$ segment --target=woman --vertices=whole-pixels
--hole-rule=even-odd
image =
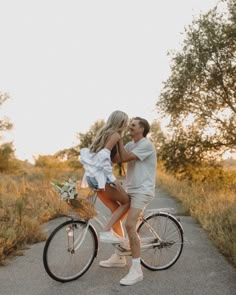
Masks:
[[[116,145],[120,139],[124,130],[128,125],[128,118],[127,114],[121,111],[114,111],[109,117],[105,124],[98,133],[90,148],[83,148],[80,152],[80,160],[84,167],[85,171],[82,183],[82,187],[88,185],[93,189],[99,189],[98,195],[101,200],[111,211],[113,213],[110,220],[103,230],[100,234],[100,240],[104,242],[114,243],[115,242],[120,242],[119,238],[114,235],[111,231],[111,227],[122,238],[124,234],[121,221],[119,221],[125,214],[129,207],[129,198],[124,190],[113,174],[112,169],[112,161],[111,156],[116,153]]]

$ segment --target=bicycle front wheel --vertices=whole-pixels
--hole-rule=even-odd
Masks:
[[[150,270],[154,271],[167,269],[173,265],[177,261],[181,254],[183,247],[183,231],[181,226],[177,220],[172,216],[166,213],[160,213],[155,213],[145,218],[138,228],[138,232],[141,240],[141,261],[142,265]]]
[[[51,234],[47,240],[44,248],[43,259],[44,266],[46,271],[51,278],[57,281],[66,282],[74,280],[82,276],[90,267],[97,254],[98,248],[98,241],[96,232],[92,226],[83,221],[77,220],[71,220],[63,223],[56,228]]]

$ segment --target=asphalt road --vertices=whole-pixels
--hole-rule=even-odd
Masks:
[[[156,197],[150,205],[151,208],[174,207],[181,219],[185,234],[185,245],[181,256],[177,263],[169,269],[163,271],[153,272],[143,268],[144,276],[144,280],[132,286],[121,286],[119,283],[120,279],[126,275],[128,271],[128,267],[115,269],[116,268],[108,269],[99,267],[98,262],[107,258],[113,253],[113,249],[111,245],[107,244],[100,244],[99,252],[98,256],[89,270],[84,276],[75,281],[63,284],[55,281],[50,278],[45,271],[43,266],[42,257],[44,242],[33,245],[25,251],[23,256],[16,257],[9,262],[7,266],[0,267],[0,295],[73,295],[77,294],[86,295],[90,294],[95,295],[133,294],[138,295],[150,294],[193,295],[236,295],[236,269],[232,267],[214,246],[203,229],[189,216],[182,216],[182,212],[181,205],[160,190],[156,190]],[[49,232],[55,227],[59,220],[53,220],[45,226]],[[130,263],[130,257],[127,262]]]

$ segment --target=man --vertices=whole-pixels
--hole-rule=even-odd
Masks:
[[[130,198],[131,203],[125,226],[129,239],[130,246],[132,254],[132,264],[128,274],[119,283],[123,285],[132,285],[142,280],[143,278],[143,273],[141,268],[140,259],[141,254],[140,245],[140,240],[136,230],[136,225],[140,215],[148,203],[153,199],[155,191],[156,167],[156,151],[154,146],[150,140],[146,138],[147,135],[150,129],[149,123],[144,119],[136,116],[131,122],[130,127],[129,125],[130,134],[133,140],[124,147],[122,139],[118,142],[119,146],[120,160],[127,163],[126,190]],[[126,265],[126,258],[123,256],[119,256],[116,252],[110,259],[100,262],[100,266],[107,267],[121,267]]]

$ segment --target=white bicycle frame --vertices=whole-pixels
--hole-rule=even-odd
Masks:
[[[159,209],[151,209],[144,211],[137,224],[137,229],[142,221],[144,224],[151,233],[152,233],[153,237],[157,242],[155,243],[150,243],[150,239],[145,241],[141,239],[141,248],[147,248],[151,246],[157,246],[164,241],[163,240],[147,221],[148,217],[154,214],[163,213],[172,216],[180,225],[183,231],[182,226],[178,220],[170,212],[176,211],[172,208],[163,208]],[[74,181],[70,180],[64,183],[62,187],[54,183],[53,185],[55,190],[60,194],[62,200],[68,200],[76,198],[76,185]],[[100,228],[102,231],[104,224],[107,220],[104,215],[98,214],[104,219],[103,223],[96,215],[94,218],[90,219],[86,222],[86,226],[81,237],[81,235],[74,241],[75,251],[80,247],[84,240],[89,227],[92,226],[97,236],[97,230],[93,225],[91,221],[93,220]],[[98,190],[94,190],[93,198],[94,198],[93,202],[95,205],[98,195]],[[120,244],[112,244],[115,246]],[[74,234],[73,237],[74,239]]]
[[[141,240],[141,248],[143,249],[148,248],[151,246],[158,246],[163,241],[159,235],[158,234],[146,220],[146,218],[156,213],[166,213],[170,215],[170,213],[170,211],[175,212],[174,208],[163,208],[159,209],[151,209],[144,211],[143,215],[140,218],[137,224],[137,229],[141,222],[144,222],[145,225],[152,234],[155,239],[159,242],[154,243],[150,243],[150,238],[146,240]],[[75,251],[79,249],[85,238],[89,226],[92,226],[97,235],[97,231],[92,222],[93,221],[98,225],[101,230],[102,230],[107,220],[105,216],[100,214],[100,212],[98,212],[98,216],[102,217],[104,220],[104,222],[102,222],[101,218],[100,218],[96,216],[93,218],[88,220],[86,224],[86,226],[83,232],[83,235],[78,237],[74,243],[75,247]],[[114,246],[120,245],[118,244],[111,244]],[[178,221],[172,214],[171,215],[174,218]]]

